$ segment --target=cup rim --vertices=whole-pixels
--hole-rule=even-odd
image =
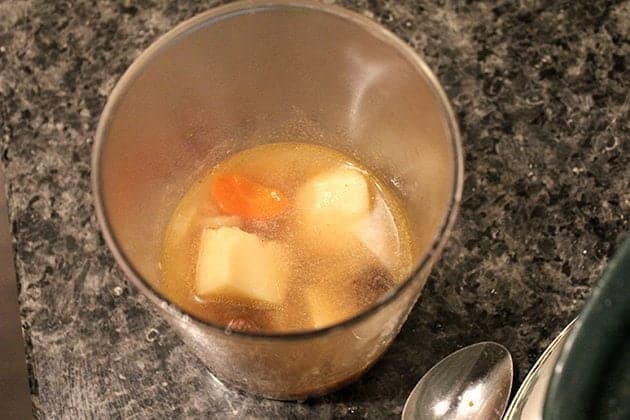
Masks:
[[[178,315],[220,332],[225,332],[227,327],[212,323],[189,313],[167,298],[139,273],[125,254],[113,234],[103,200],[100,159],[107,129],[113,113],[118,106],[128,87],[142,72],[144,66],[164,48],[182,36],[223,19],[243,14],[283,8],[297,8],[313,10],[334,15],[360,27],[398,51],[426,81],[432,93],[436,97],[446,124],[453,155],[453,179],[447,211],[429,247],[403,282],[383,295],[367,308],[348,319],[322,328],[274,333],[241,331],[237,330],[230,331],[233,336],[260,339],[299,340],[324,335],[359,323],[401,295],[423,270],[430,268],[441,252],[456,220],[463,191],[463,152],[459,129],[452,109],[445,93],[438,80],[426,64],[412,48],[380,24],[362,15],[335,5],[328,5],[310,0],[243,0],[210,9],[182,22],[157,39],[135,59],[118,81],[109,96],[97,126],[91,164],[91,180],[95,209],[99,226],[106,243],[116,262],[133,284],[156,305],[173,308]]]

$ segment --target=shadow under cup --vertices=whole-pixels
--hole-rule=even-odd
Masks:
[[[125,273],[212,372],[225,381],[252,393],[278,399],[300,399],[328,392],[359,376],[382,354],[395,337],[418,296],[453,223],[462,188],[462,155],[456,124],[446,98],[434,76],[410,48],[371,20],[340,8],[302,1],[263,2],[247,1],[214,9],[183,23],[159,39],[134,62],[113,90],[99,124],[93,156],[93,183],[97,214],[107,243]],[[202,173],[234,152],[260,144],[278,141],[310,142],[325,145],[355,157],[400,193],[409,215],[417,250],[417,266],[409,278],[364,312],[337,325],[314,331],[280,334],[226,333],[225,328],[190,317],[159,294],[159,265],[163,236],[169,217],[186,190]]]

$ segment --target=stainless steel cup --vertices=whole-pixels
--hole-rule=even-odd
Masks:
[[[156,41],[132,64],[113,90],[99,123],[93,155],[93,184],[97,214],[106,242],[125,273],[212,372],[223,380],[255,394],[280,399],[300,399],[330,391],[361,375],[389,347],[417,298],[453,224],[461,194],[463,174],[461,146],[455,120],[439,83],[415,52],[372,20],[343,9],[303,0],[243,1],[208,11],[181,24]],[[230,154],[249,147],[275,141],[311,142],[326,145],[354,156],[399,192],[409,213],[418,250],[415,270],[407,280],[359,315],[334,326],[312,331],[281,334],[259,334],[231,331],[186,314],[159,293],[159,261],[165,227],[178,200],[199,175]]]

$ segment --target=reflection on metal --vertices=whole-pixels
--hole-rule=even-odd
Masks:
[[[514,398],[503,420],[542,420],[543,412],[543,406],[545,399],[548,385],[553,372],[554,367],[569,333],[574,324],[574,319],[552,342],[547,348],[532,368],[525,379]]]

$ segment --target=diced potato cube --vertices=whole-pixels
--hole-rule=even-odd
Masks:
[[[310,315],[312,326],[314,328],[323,328],[335,324],[352,316],[356,307],[352,303],[346,301],[346,294],[338,290],[332,290],[321,285],[316,285],[309,288],[305,291],[305,295],[307,310]]]
[[[283,248],[277,243],[269,241],[264,241],[255,234],[247,233],[236,227],[221,227],[217,229],[208,228],[203,231],[199,251],[197,267],[195,291],[198,296],[205,298],[222,295],[253,300],[271,304],[279,304],[283,300],[287,286],[287,261],[285,257]]]
[[[393,216],[388,208],[383,201],[379,200],[370,214],[356,222],[352,227],[352,231],[354,235],[358,240],[380,264],[388,268],[391,273],[398,274],[400,263],[400,246],[398,234]]]
[[[302,226],[312,234],[321,237],[321,242],[333,240],[350,231],[350,224],[366,216],[369,211],[370,201],[368,184],[363,174],[357,170],[347,166],[334,169],[316,176],[301,187],[296,196],[296,205]]]

